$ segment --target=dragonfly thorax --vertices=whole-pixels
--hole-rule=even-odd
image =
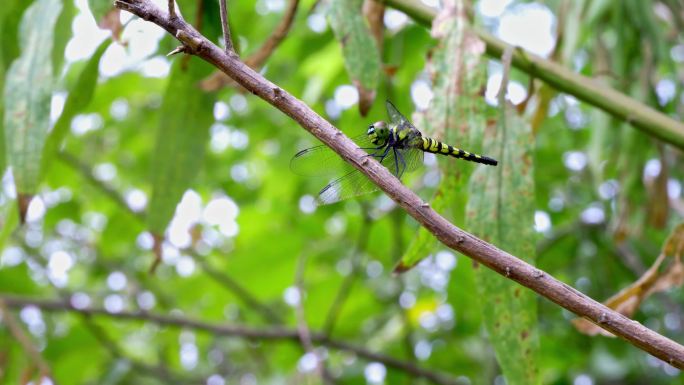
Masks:
[[[390,135],[390,131],[386,123],[382,121],[378,121],[378,122],[371,124],[368,129],[367,134],[371,142],[375,145],[385,145],[388,140]]]

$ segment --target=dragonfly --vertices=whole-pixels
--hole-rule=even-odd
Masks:
[[[492,166],[496,166],[498,161],[490,157],[469,152],[423,135],[388,99],[386,105],[389,122],[379,121],[370,125],[366,133],[352,138],[359,148],[365,150],[399,179],[406,173],[418,169],[423,163],[423,155],[427,152]],[[317,199],[318,204],[329,204],[376,191],[380,189],[362,173],[346,162],[327,146],[320,145],[299,151],[291,160],[290,167],[293,172],[300,175],[314,177],[335,177],[332,181],[320,190]]]

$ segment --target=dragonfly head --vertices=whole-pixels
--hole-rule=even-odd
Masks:
[[[384,121],[380,121],[370,125],[368,129],[367,134],[369,138],[374,145],[384,145],[387,141],[389,137],[389,130],[387,125]]]

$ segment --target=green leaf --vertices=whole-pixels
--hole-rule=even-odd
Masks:
[[[5,109],[4,121],[8,161],[13,170],[17,192],[21,194],[33,194],[37,188],[40,176],[41,156],[49,125],[50,102],[53,86],[51,57],[53,42],[54,27],[62,6],[60,0],[38,0],[26,11],[22,19],[20,30],[20,39],[21,55],[11,66],[7,74],[7,82],[4,89]]]
[[[102,56],[112,41],[107,38],[98,48],[82,70],[74,84],[69,88],[67,100],[65,102],[63,111],[49,135],[43,153],[42,164],[43,172],[47,172],[49,167],[56,155],[64,138],[68,134],[71,122],[74,116],[87,107],[93,96],[97,83],[99,71],[99,64]]]
[[[58,19],[57,20],[54,36],[54,45],[52,53],[53,69],[54,76],[59,76],[63,67],[65,56],[65,49],[68,42],[72,36],[72,23],[77,11],[73,1],[66,1]]]
[[[497,167],[480,166],[472,176],[470,186],[470,197],[467,208],[466,225],[476,236],[501,247],[510,253],[533,263],[535,252],[534,211],[533,147],[534,139],[529,124],[518,116],[514,108],[507,106],[503,110],[496,132],[490,131],[486,132],[484,147],[486,151],[501,160]],[[534,293],[482,266],[476,266],[477,285],[480,297],[488,299],[482,302],[485,324],[498,360],[509,385],[540,383],[537,359],[538,352],[537,319],[537,307]]]
[[[152,173],[151,177],[153,190],[149,208],[148,227],[156,234],[162,234],[173,215],[177,204],[185,190],[189,188],[202,165],[210,126],[213,121],[213,109],[214,99],[213,95],[205,93],[198,88],[198,82],[210,73],[210,69],[206,63],[194,60],[189,63],[187,70],[182,69],[182,60],[176,60],[173,66],[161,110],[161,115],[155,153],[152,162]]]
[[[437,241],[433,234],[421,226],[418,230],[418,234],[413,239],[399,261],[394,268],[394,273],[402,273],[411,269],[436,249]],[[433,209],[438,212],[442,212],[447,207],[447,201],[443,189],[440,187],[430,204]]]
[[[380,56],[375,42],[371,35],[363,17],[361,9],[363,0],[331,0],[326,13],[336,38],[341,44],[346,67],[351,80],[356,85],[368,90],[374,91],[379,83],[380,67]]]
[[[4,250],[7,241],[16,227],[19,221],[18,211],[16,205],[5,205],[5,207],[1,208],[2,214],[0,217],[0,250]]]
[[[472,33],[465,29],[467,21],[464,14],[455,7],[446,10],[437,18],[432,30],[433,36],[442,38],[427,65],[434,81],[434,95],[428,111],[421,116],[421,122],[417,125],[424,129],[425,134],[458,147],[470,150],[473,143],[480,143],[485,120],[484,115],[485,103],[479,92],[485,83],[484,66],[480,64],[485,45]],[[444,178],[431,204],[435,210],[451,217],[455,222],[462,221],[464,207],[466,202],[465,185],[473,165],[462,162],[446,157],[438,157]],[[395,272],[405,271],[413,267],[432,252],[436,244],[433,236],[425,228],[420,228],[418,234],[413,240],[395,268]]]
[[[0,8],[0,36],[2,36],[2,44],[0,44],[0,89],[4,90],[5,78],[5,73],[11,63],[19,54],[18,40],[17,36],[18,30],[18,24],[25,9],[30,5],[30,1],[16,0],[6,0]],[[4,123],[4,109],[0,107],[0,175],[4,174],[7,164]],[[0,106],[3,105],[3,93],[0,93]]]

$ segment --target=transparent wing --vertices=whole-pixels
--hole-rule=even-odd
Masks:
[[[354,168],[347,163],[331,149],[323,144],[315,147],[308,148],[301,151],[294,155],[290,162],[290,168],[294,173],[305,176],[328,176],[339,175],[350,171]],[[369,152],[374,151],[375,146],[371,143],[366,133],[358,136],[351,138],[359,147]]]
[[[319,193],[318,200],[319,204],[329,204],[357,196],[377,191],[378,187],[372,182],[362,173],[356,169],[352,169],[342,176],[325,186]],[[396,149],[390,147],[385,155],[385,149],[371,154],[394,175],[399,178],[407,171],[412,171],[422,165],[423,152],[416,148]]]
[[[398,110],[389,100],[386,100],[386,107],[388,115],[392,123],[400,126],[405,125],[412,126],[408,119],[402,114]]]
[[[424,153],[423,151],[417,148],[407,148],[409,149],[402,150],[401,153],[404,159],[406,166],[404,171],[409,172],[413,171],[417,169],[423,165]]]
[[[317,200],[319,204],[330,204],[353,197],[373,192],[378,190],[378,187],[373,183],[363,174],[358,170],[354,169],[341,177],[333,181],[324,187],[319,193]]]

